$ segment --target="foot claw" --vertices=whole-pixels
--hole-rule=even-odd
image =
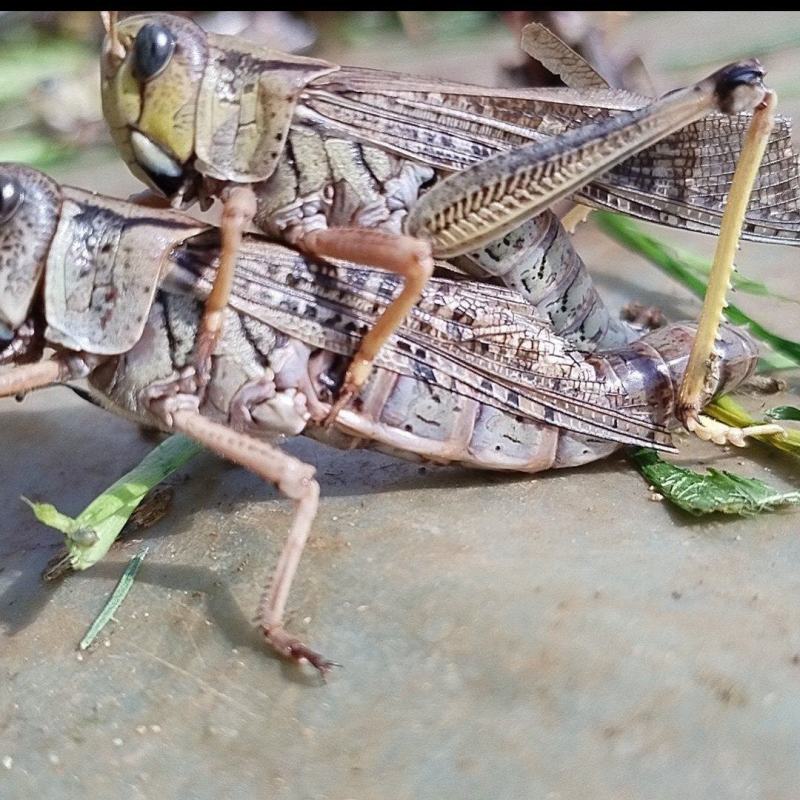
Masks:
[[[727,425],[703,414],[695,416],[690,416],[685,423],[688,430],[704,441],[710,441],[718,445],[732,445],[738,447],[746,447],[746,437],[762,435],[773,435],[785,433],[780,426],[773,424],[756,425],[744,428],[738,428]]]
[[[298,663],[307,662],[313,666],[324,680],[332,668],[342,666],[336,662],[327,659],[317,652],[312,650],[298,639],[290,635],[281,627],[268,628],[262,627],[263,632],[269,642],[281,655]]]

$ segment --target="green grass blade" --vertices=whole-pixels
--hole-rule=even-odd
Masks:
[[[634,222],[622,216],[607,212],[597,211],[594,217],[603,231],[627,248],[645,258],[675,279],[701,299],[704,297],[706,286],[704,279],[696,274],[696,270],[687,267],[671,248],[646,233]],[[800,365],[800,343],[783,338],[765,328],[736,306],[732,304],[726,308],[725,315],[732,322],[746,328],[757,338],[769,345],[776,353],[764,354],[762,360],[766,366],[772,369],[792,368]]]
[[[764,283],[745,276],[736,270],[731,277],[731,285],[736,291],[756,296],[771,297],[787,302],[800,304],[800,299],[786,296],[773,291]],[[706,283],[711,271],[711,261],[684,249],[670,245],[669,249],[673,255],[688,271],[693,273]]]
[[[72,518],[58,512],[51,504],[29,502],[38,520],[62,532],[65,536],[71,566],[77,570],[84,570],[96,563],[106,554],[129,518],[151,489],[204,449],[195,442],[182,435],[173,435],[148,454],[138,465],[100,495],[76,517]]]
[[[794,406],[777,406],[765,412],[765,417],[772,420],[800,421],[800,409]]]
[[[145,548],[132,558],[119,580],[111,595],[103,608],[95,619],[79,644],[79,650],[86,650],[93,642],[99,633],[111,619],[124,600],[132,587],[137,572],[143,560],[147,554],[149,548]]]

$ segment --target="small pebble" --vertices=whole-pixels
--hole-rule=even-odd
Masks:
[[[147,727],[144,725],[139,724],[141,725],[136,726],[136,732],[140,734],[145,734],[147,731]]]
[[[157,724],[151,724],[150,727],[151,732],[156,733],[160,733],[162,730],[161,726]]]
[[[56,765],[60,764],[60,759],[58,755],[54,753],[50,753],[48,756],[48,760],[49,760],[51,764]]]
[[[124,744],[123,739],[119,738],[120,737],[115,737],[112,741],[112,742],[115,746],[120,747]]]
[[[7,755],[2,758],[2,765],[5,769],[10,770],[13,765],[13,758]]]
[[[653,502],[662,502],[664,499],[663,495],[659,494],[660,493],[653,492],[652,494],[651,492],[649,499]]]

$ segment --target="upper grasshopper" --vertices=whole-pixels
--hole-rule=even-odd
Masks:
[[[234,37],[207,34],[189,20],[156,14],[133,17],[110,26],[103,57],[103,105],[115,141],[131,170],[177,205],[223,199],[223,255],[217,282],[208,303],[196,358],[202,382],[219,328],[242,232],[249,222],[315,256],[343,258],[395,271],[405,277],[405,288],[364,339],[347,375],[339,408],[364,382],[377,352],[412,307],[433,270],[433,257],[463,256],[459,265],[475,275],[498,277],[547,312],[558,329],[585,349],[619,344],[620,329],[597,322],[593,314],[600,300],[569,303],[570,314],[548,303],[563,260],[551,251],[565,237],[548,208],[558,199],[578,192],[581,200],[685,228],[716,232],[749,117],[767,96],[758,62],[732,64],[699,83],[654,101],[613,89],[496,90],[339,65],[260,48]],[[758,239],[800,242],[800,198],[797,163],[788,138],[788,123],[780,119],[768,147],[769,165],[758,178],[743,234]]]

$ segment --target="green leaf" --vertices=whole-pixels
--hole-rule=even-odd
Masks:
[[[770,419],[779,420],[800,421],[800,409],[793,406],[777,406],[765,412],[765,416]]]
[[[36,503],[23,496],[21,499],[30,506],[38,521],[63,533],[67,539],[71,538],[77,526],[76,521],[72,518],[59,512],[53,505],[45,503]]]
[[[645,258],[675,279],[701,299],[705,296],[706,282],[692,269],[687,267],[671,248],[644,232],[635,222],[613,213],[598,211],[594,216],[602,230],[629,249]],[[794,368],[800,364],[800,343],[785,339],[770,331],[754,320],[735,305],[731,304],[725,309],[725,316],[732,322],[746,328],[756,337],[770,346],[776,352],[772,354],[762,354],[761,362],[770,369]]]
[[[781,492],[756,479],[743,478],[732,473],[711,468],[704,475],[665,461],[654,450],[640,449],[633,453],[634,462],[642,474],[663,496],[682,509],[695,516],[718,513],[748,516],[771,511],[790,505],[800,504],[800,491]]]
[[[84,570],[96,563],[106,554],[129,518],[151,489],[200,452],[203,447],[183,435],[173,435],[148,454],[138,465],[100,495],[74,519],[63,514],[49,504],[28,502],[41,522],[64,533],[71,566],[77,570]]]

